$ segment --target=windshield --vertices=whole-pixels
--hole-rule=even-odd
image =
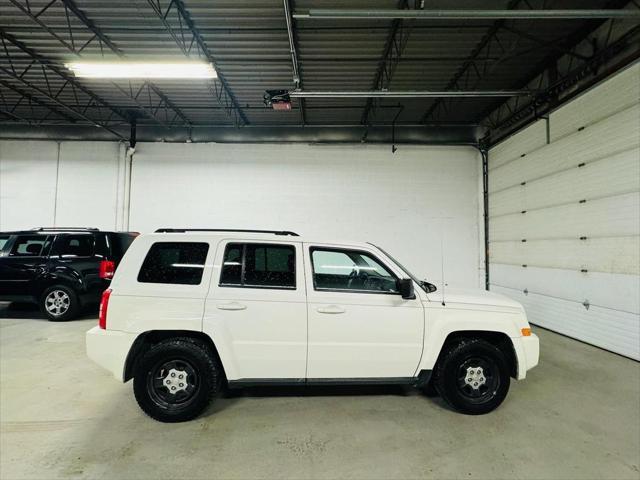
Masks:
[[[413,274],[403,265],[391,255],[382,248],[376,245],[370,244],[377,248],[381,251],[397,265],[404,273],[421,287],[425,292],[429,293],[429,292],[426,286],[427,281],[420,280]]]

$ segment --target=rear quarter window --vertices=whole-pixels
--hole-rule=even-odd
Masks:
[[[199,285],[201,282],[209,247],[209,243],[191,242],[156,242],[151,247],[144,260],[137,278],[138,282],[143,283]]]

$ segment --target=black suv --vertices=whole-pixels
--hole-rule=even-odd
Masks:
[[[38,228],[33,230],[10,232],[0,232],[0,301],[24,301],[37,303],[45,316],[52,321],[68,320],[75,317],[85,305],[97,304],[103,291],[108,287],[119,262],[137,234],[133,232],[107,232],[89,228]]]

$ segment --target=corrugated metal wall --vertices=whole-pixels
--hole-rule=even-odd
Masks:
[[[492,290],[505,294],[523,303],[532,323],[635,359],[640,360],[640,64],[636,63],[573,101],[491,149],[489,153],[490,276]]]

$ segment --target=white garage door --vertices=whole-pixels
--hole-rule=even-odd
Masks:
[[[496,146],[489,153],[490,276],[492,290],[508,295],[524,304],[531,322],[538,325],[635,359],[640,360],[640,64],[636,64],[552,113],[547,121],[541,120]]]

